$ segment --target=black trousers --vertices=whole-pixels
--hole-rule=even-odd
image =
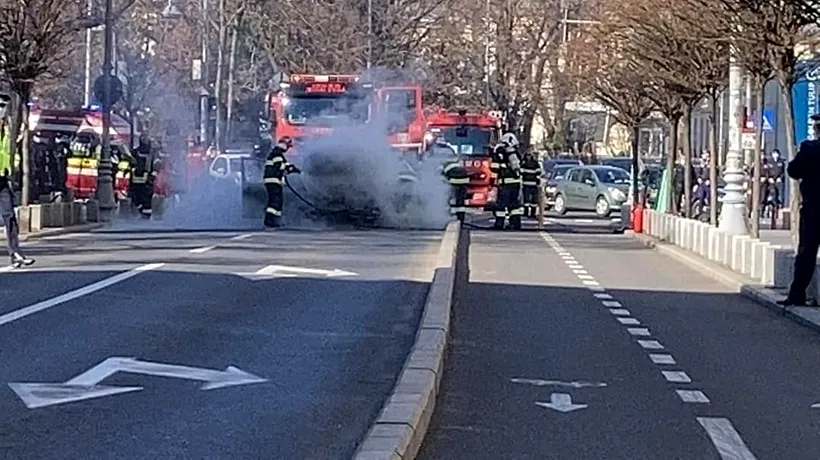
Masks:
[[[798,250],[795,258],[794,267],[794,276],[789,291],[788,298],[798,303],[804,303],[806,299],[806,291],[811,281],[814,274],[818,252],[818,247],[820,247],[820,209],[811,208],[809,209],[803,207],[800,212],[800,220]]]
[[[523,196],[524,216],[529,217],[536,217],[537,213],[538,205],[539,201],[538,192],[538,186],[530,185],[524,185],[522,189],[523,191]]]
[[[450,207],[451,215],[455,215],[463,223],[467,209],[466,204],[468,191],[466,185],[453,185],[451,188],[451,192]]]
[[[523,212],[523,208],[521,204],[520,196],[521,188],[520,184],[508,184],[499,186],[496,210],[494,213],[495,217],[494,229],[503,229],[505,220],[509,218],[509,228],[517,230],[521,228],[521,219]]]
[[[130,191],[132,203],[141,214],[150,216],[152,212],[153,185],[148,183],[139,183],[137,184],[132,184]]]
[[[281,226],[281,221],[284,197],[283,188],[283,184],[276,184],[270,183],[265,185],[267,193],[267,202],[265,214],[265,226],[272,227],[277,227]]]

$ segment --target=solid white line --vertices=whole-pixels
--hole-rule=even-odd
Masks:
[[[588,273],[588,271],[581,269],[573,269],[573,273],[580,275],[587,275]]]
[[[634,318],[626,318],[618,317],[617,320],[623,325],[638,325],[640,324],[639,320],[638,320]]]
[[[189,252],[192,253],[197,254],[204,253],[216,248],[218,246],[208,246],[206,247],[202,247],[190,250]]]
[[[592,276],[587,274],[588,275],[580,274],[582,275],[578,275],[578,278],[582,280],[593,280],[596,279]]]
[[[611,309],[610,311],[613,315],[620,316],[631,316],[631,313],[626,309]]]
[[[649,354],[650,358],[654,364],[660,364],[675,365],[676,362],[672,355],[666,354]]]
[[[144,272],[160,268],[165,263],[156,263],[141,266],[131,270],[102,280],[58,296],[11,312],[0,316],[0,326],[4,325],[33,314],[103,289],[136,276]]]
[[[696,418],[706,431],[716,448],[722,460],[756,460],[755,456],[751,453],[738,433],[734,428],[729,420],[725,418],[706,418],[701,417]]]
[[[0,273],[8,272],[14,270],[15,267],[11,265],[7,266],[0,268]]]
[[[641,336],[645,337],[652,336],[647,328],[629,328],[627,329],[630,334],[634,336]]]
[[[238,241],[246,239],[253,236],[253,234],[241,234],[243,235],[238,235],[231,238],[230,240],[233,241]]]
[[[604,293],[595,293],[594,296],[595,298],[600,299],[613,299],[613,298],[610,294]]]
[[[710,401],[706,395],[702,391],[696,390],[676,390],[676,392],[679,396],[683,402],[690,403],[710,403]]]
[[[606,307],[611,308],[618,308],[623,307],[621,303],[617,301],[606,300],[601,303]]]
[[[679,371],[662,371],[663,375],[667,381],[675,383],[691,383],[691,379],[685,372]]]
[[[638,340],[639,345],[645,349],[664,349],[663,345],[659,342],[655,340]]]

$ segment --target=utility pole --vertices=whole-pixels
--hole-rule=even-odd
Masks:
[[[110,132],[111,122],[111,106],[113,102],[113,80],[112,69],[113,41],[112,8],[112,0],[106,0],[104,15],[104,40],[103,83],[101,157],[99,162],[97,182],[97,198],[99,202],[100,220],[104,222],[110,220],[111,214],[115,206],[113,190],[113,184],[111,158]]]
[[[486,0],[485,5],[485,42],[484,59],[485,81],[485,106],[489,108],[491,105],[491,80],[490,57],[490,46],[491,24],[491,20],[490,16],[491,10],[491,5],[490,0]]]
[[[372,58],[372,45],[373,23],[373,13],[372,9],[373,7],[372,0],[368,0],[367,9],[367,55],[366,68],[369,69],[371,68]]]
[[[214,88],[214,93],[216,102],[215,125],[215,145],[218,152],[222,152],[223,144],[222,126],[223,120],[222,104],[223,94],[222,90],[224,71],[224,52],[226,35],[225,24],[225,0],[219,0],[218,12],[219,18],[218,43],[217,60],[217,70]]]
[[[201,77],[202,89],[200,93],[200,140],[203,148],[207,148],[209,144],[208,134],[209,114],[209,97],[208,84],[209,80],[208,61],[208,0],[201,0],[201,19],[202,23],[201,36]]]
[[[743,168],[742,133],[744,113],[742,88],[743,84],[743,72],[738,59],[736,50],[733,46],[730,51],[729,86],[729,112],[730,116],[728,128],[729,142],[725,165],[724,178],[726,185],[721,211],[719,225],[720,229],[732,235],[744,235],[748,233],[745,220],[746,212],[746,198],[744,194],[743,183],[745,179],[745,174]]]
[[[84,106],[88,108],[91,104],[92,81],[91,74],[91,64],[92,54],[91,50],[92,46],[92,28],[87,28],[85,35],[85,65]],[[90,18],[93,13],[93,0],[88,0],[87,5],[87,16]]]

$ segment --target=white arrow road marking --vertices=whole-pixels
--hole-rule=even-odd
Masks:
[[[591,387],[598,388],[607,386],[607,384],[603,382],[577,381],[567,382],[555,380],[532,379],[520,378],[514,378],[510,380],[514,383],[528,384],[538,386],[548,386],[552,385],[557,386],[563,386],[577,388]]]
[[[712,442],[715,446],[722,460],[756,460],[755,456],[751,453],[738,433],[734,428],[729,420],[725,418],[697,418],[698,421],[707,432]]]
[[[64,383],[27,383],[13,382],[8,384],[29,409],[141,390],[144,387],[119,387],[98,385],[101,381],[119,372],[193,380],[205,382],[199,389],[209,390],[239,385],[266,382],[266,379],[230,366],[223,371],[145,361],[124,357],[110,357],[99,364]]]
[[[165,265],[162,263],[155,263],[141,266],[126,272],[113,276],[64,294],[8,313],[0,316],[0,326],[4,325],[33,314],[89,294],[96,292],[110,286],[126,280],[138,275],[144,272],[160,268]]]
[[[276,265],[269,265],[253,273],[237,273],[237,275],[253,280],[268,279],[280,277],[296,277],[302,275],[306,275],[323,276],[329,278],[347,276],[358,276],[358,273],[337,269],[332,270],[286,266]]]
[[[542,402],[535,402],[538,406],[552,409],[560,412],[565,413],[586,408],[589,406],[585,404],[573,404],[570,395],[565,393],[552,393],[550,399],[550,403]]]

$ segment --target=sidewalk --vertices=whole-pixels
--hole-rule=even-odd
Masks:
[[[107,224],[98,222],[96,223],[92,223],[70,226],[71,227],[49,228],[43,229],[37,232],[22,234],[20,236],[20,241],[25,241],[50,236],[54,236],[73,233],[80,233],[87,232],[101,228],[102,228]],[[6,239],[4,231],[0,231],[0,241],[5,241]]]
[[[789,230],[777,230],[765,229],[761,226],[760,235],[760,240],[771,243],[773,245],[779,245],[785,248],[792,247],[791,235]]]

